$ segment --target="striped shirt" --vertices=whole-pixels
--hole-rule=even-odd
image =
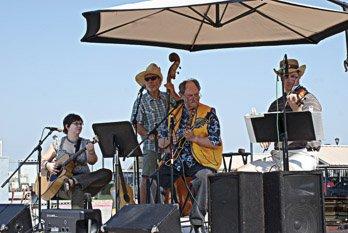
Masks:
[[[154,129],[155,125],[161,121],[166,115],[166,110],[167,102],[166,104],[167,93],[161,91],[158,99],[153,98],[149,93],[145,93],[142,97],[140,103],[136,120],[138,124],[140,124],[149,132]],[[154,141],[146,140],[143,145],[143,150],[155,151],[155,146]],[[138,97],[134,103],[132,112],[131,121],[132,122],[135,115],[136,109],[137,111]],[[142,140],[146,139],[142,136]],[[163,122],[164,126],[166,121]]]

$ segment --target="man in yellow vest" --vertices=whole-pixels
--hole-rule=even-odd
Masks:
[[[173,167],[173,177],[174,183],[180,176],[187,177],[192,177],[193,199],[193,206],[190,213],[190,222],[196,232],[205,232],[204,223],[204,218],[207,208],[207,175],[215,172],[219,169],[222,159],[222,141],[220,135],[220,125],[214,109],[204,104],[200,103],[200,85],[198,81],[194,79],[190,79],[182,82],[179,86],[179,95],[184,100],[184,104],[177,108],[173,113],[172,117],[173,143],[171,156],[174,156]],[[167,158],[169,162],[165,162],[159,170],[160,176],[160,186],[165,189],[170,189],[171,185],[171,172],[170,159]],[[171,146],[169,136],[171,135],[168,128],[160,130],[160,146],[164,148]]]

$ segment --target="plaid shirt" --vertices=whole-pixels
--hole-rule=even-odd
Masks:
[[[156,124],[160,122],[166,115],[166,106],[167,106],[166,102],[167,94],[164,92],[160,92],[160,95],[158,99],[154,99],[149,93],[145,93],[142,97],[140,103],[136,120],[140,124],[149,132],[154,128]],[[146,140],[143,145],[143,150],[148,150],[155,151],[155,146],[154,141]],[[137,109],[138,99],[136,99],[134,103],[132,112],[131,121],[132,122]],[[162,125],[166,123],[166,120]],[[142,141],[144,138],[142,136]]]
[[[207,118],[209,119],[208,124],[208,138],[210,142],[214,145],[221,145],[220,126],[219,121],[216,115],[216,112],[214,108],[212,108],[210,113],[208,113]],[[185,163],[187,167],[191,168],[193,166],[197,163],[192,154],[191,142],[186,141],[180,154],[179,158],[174,161],[174,168],[180,172],[182,168],[183,162]],[[184,107],[182,115],[176,135],[177,138],[182,138],[187,125],[189,120],[189,111]],[[160,133],[160,137],[168,137],[168,127],[161,127]],[[174,151],[176,150],[178,145],[174,145]]]

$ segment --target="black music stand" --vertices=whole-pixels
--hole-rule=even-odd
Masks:
[[[273,142],[278,143],[283,141],[284,133],[285,133],[284,126],[284,119],[283,112],[269,112],[269,113],[249,115],[245,115],[245,120],[249,136],[250,142],[256,143],[265,142]],[[307,141],[318,140],[322,140],[324,135],[323,132],[321,113],[322,112],[303,111],[301,112],[286,112],[286,119],[287,137],[289,141],[296,141],[303,140]]]
[[[138,199],[140,194],[139,181],[139,157],[143,155],[139,147],[131,154],[129,154],[138,144],[137,138],[134,132],[134,129],[129,121],[122,121],[120,122],[96,123],[92,125],[93,130],[97,136],[99,140],[99,145],[104,158],[113,158],[114,178],[114,182],[116,195],[116,199],[114,203],[114,207],[117,211],[119,208],[118,202],[119,204],[118,189],[119,185],[117,183],[118,181],[119,157],[125,157],[126,155],[136,157],[137,169],[136,174],[137,172]]]

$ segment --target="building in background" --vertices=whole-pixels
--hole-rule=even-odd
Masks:
[[[7,179],[9,171],[9,158],[4,156],[3,153],[3,149],[2,151],[3,145],[2,140],[0,140],[0,180],[0,184],[1,186],[6,179]],[[8,184],[1,188],[0,186],[0,203],[7,203],[8,201]]]

